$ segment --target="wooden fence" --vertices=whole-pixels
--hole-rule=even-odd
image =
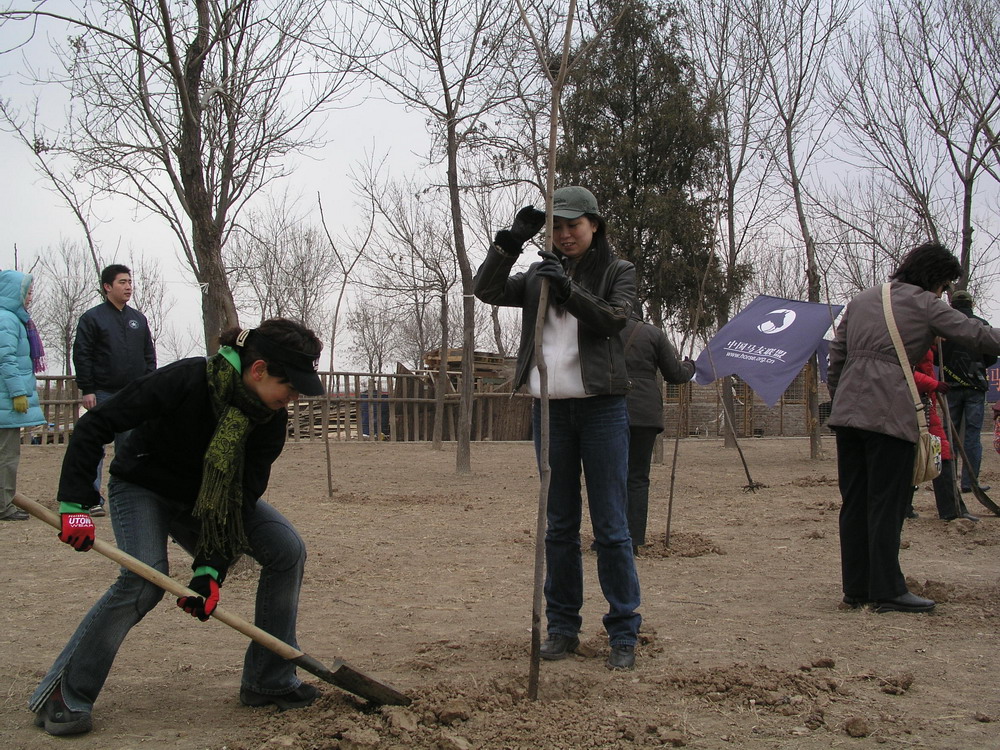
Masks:
[[[435,373],[404,371],[396,374],[381,374],[334,372],[319,373],[327,390],[327,396],[305,397],[289,406],[288,439],[293,442],[322,440],[327,432],[332,440],[388,441],[428,441],[432,439],[436,410]],[[475,378],[472,416],[472,440],[530,440],[530,397],[523,394],[510,394],[510,384],[498,384],[487,378]],[[68,376],[43,376],[38,379],[38,391],[46,425],[24,431],[22,441],[26,445],[66,444],[79,416],[83,411],[75,378]],[[459,409],[460,374],[449,373],[443,398],[442,440],[456,440]]]
[[[335,372],[320,373],[328,395],[301,399],[289,407],[288,439],[292,442],[322,440],[326,434],[337,441],[431,441],[436,413],[435,373],[430,371],[410,372],[400,366],[395,374]],[[471,436],[474,441],[530,440],[531,398],[526,394],[510,394],[510,381],[498,382],[498,378],[475,377]],[[736,383],[736,434],[749,437],[804,435],[806,422],[804,384],[801,373],[773,409],[765,406],[742,381]],[[665,434],[673,436],[679,428],[682,437],[717,437],[723,434],[721,393],[715,385],[699,386],[692,383],[664,388]],[[21,442],[35,444],[65,444],[82,409],[74,377],[39,377],[38,391],[47,426],[25,431]],[[449,371],[443,395],[442,440],[456,440],[459,406],[460,372]]]

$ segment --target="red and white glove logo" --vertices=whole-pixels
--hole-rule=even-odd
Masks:
[[[83,513],[63,513],[61,517],[62,530],[58,537],[62,541],[68,544],[78,551],[87,551],[92,547],[96,537],[95,527],[89,514]]]

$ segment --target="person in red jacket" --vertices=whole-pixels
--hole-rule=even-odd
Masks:
[[[918,392],[924,396],[928,405],[928,431],[941,439],[942,457],[942,472],[932,482],[939,517],[947,521],[960,517],[973,521],[979,521],[978,517],[970,514],[957,489],[954,470],[955,465],[954,456],[938,410],[938,394],[946,395],[951,387],[946,382],[937,380],[934,364],[937,346],[932,346],[914,370],[914,379]]]
[[[1000,454],[1000,402],[994,402],[992,406],[992,410],[994,421],[994,434],[993,445],[995,450]]]

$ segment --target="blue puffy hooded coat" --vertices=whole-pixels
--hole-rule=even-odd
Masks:
[[[30,318],[24,304],[33,279],[29,274],[12,270],[0,271],[0,428],[6,429],[35,426],[46,423],[40,408],[25,322]],[[14,410],[12,399],[18,396],[27,396],[29,400],[28,412],[22,414]]]

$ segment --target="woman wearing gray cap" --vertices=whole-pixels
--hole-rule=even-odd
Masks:
[[[271,465],[281,453],[285,440],[288,404],[300,395],[320,395],[325,391],[316,370],[322,344],[312,331],[293,321],[273,318],[250,330],[231,329],[220,336],[220,351],[213,357],[182,359],[136,380],[82,416],[77,423],[63,462],[58,491],[62,528],[59,539],[82,552],[93,547],[95,527],[86,510],[98,501],[92,480],[105,443],[111,442],[115,434],[132,430],[111,465],[109,488],[112,526],[118,548],[166,575],[168,538],[172,538],[194,557],[189,588],[200,595],[179,598],[178,606],[205,622],[219,602],[220,589],[230,564],[244,551],[260,563],[255,625],[287,643],[295,645],[297,605],[306,556],[304,543],[291,523],[260,497],[267,487]],[[91,711],[125,636],[161,599],[164,591],[124,568],[115,582],[89,611],[29,701],[36,725],[53,735],[81,734],[92,729]],[[293,664],[253,642],[245,655],[240,701],[249,706],[275,704],[284,709],[310,705],[320,692],[297,678]]]
[[[545,214],[530,206],[520,209],[510,229],[500,231],[475,279],[475,295],[486,303],[523,308],[522,327],[514,387],[526,386],[535,399],[533,413],[536,454],[540,454],[540,377],[534,357],[534,330],[542,281],[549,280],[551,303],[546,311],[541,345],[548,375],[550,483],[547,504],[545,599],[548,636],[541,649],[542,659],[561,660],[577,648],[582,624],[583,578],[580,530],[582,511],[580,472],[583,467],[597,554],[598,579],[610,609],[603,619],[610,645],[609,669],[632,669],[640,622],[640,591],[626,515],[629,430],[625,396],[629,384],[620,334],[636,299],[635,266],[614,256],[594,194],[581,186],[556,189],[553,198],[553,251],[540,251],[541,260],[520,273],[510,273],[524,246],[545,224]]]

